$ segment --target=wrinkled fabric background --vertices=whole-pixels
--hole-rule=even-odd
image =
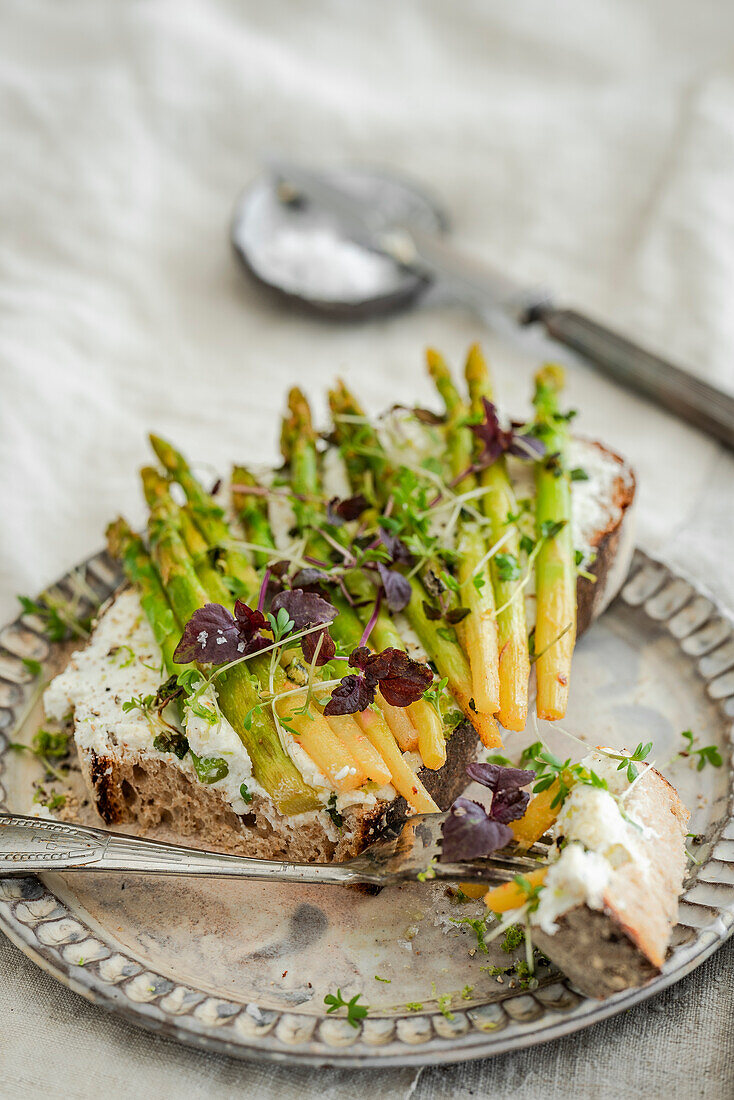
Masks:
[[[189,454],[225,469],[231,458],[274,458],[277,416],[288,384],[303,384],[323,409],[323,387],[341,371],[375,411],[390,401],[432,399],[420,362],[423,345],[434,343],[456,358],[478,336],[486,342],[506,406],[524,411],[538,348],[513,346],[487,334],[480,320],[457,308],[431,307],[379,322],[342,326],[286,315],[243,280],[228,247],[228,220],[235,197],[270,152],[320,162],[360,161],[394,166],[428,183],[452,211],[457,244],[607,320],[725,387],[734,385],[734,8],[724,0],[572,0],[508,2],[227,2],[223,0],[5,0],[0,13],[0,614],[15,615],[14,593],[36,591],[100,545],[104,524],[121,509],[135,522],[143,516],[134,470],[147,458],[145,432],[151,426],[178,439]],[[0,1094],[4,1097],[59,1096],[322,1097],[381,1095],[388,1099],[463,1097],[730,1097],[734,1092],[732,1019],[734,952],[729,944],[689,979],[621,1017],[551,1045],[464,1066],[362,1073],[273,1068],[198,1053],[144,1033],[91,1007],[50,980],[3,940],[0,944]],[[700,577],[733,607],[734,463],[715,443],[571,362],[569,388],[585,433],[603,438],[633,461],[640,479],[639,541]]]

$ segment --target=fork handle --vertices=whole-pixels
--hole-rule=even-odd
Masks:
[[[0,877],[15,877],[41,872],[88,872],[149,873],[206,877],[228,877],[257,880],[272,880],[310,884],[343,885],[379,881],[346,866],[335,864],[308,864],[256,859],[220,854],[67,823],[6,813],[0,815]]]
[[[526,318],[528,322],[540,321],[550,336],[581,354],[592,365],[618,382],[636,391],[717,439],[729,448],[734,450],[734,395],[717,388],[664,359],[655,355],[596,321],[570,309],[559,309],[547,303],[533,308]]]

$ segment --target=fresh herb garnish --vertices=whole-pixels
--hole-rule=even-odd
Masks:
[[[367,1016],[369,1008],[367,1005],[361,1005],[357,1003],[361,999],[361,994],[357,994],[348,1001],[344,999],[339,988],[336,994],[327,994],[324,998],[324,1002],[327,1006],[327,1014],[331,1014],[342,1008],[347,1009],[347,1021],[355,1029],[359,1027],[359,1021]]]
[[[324,710],[326,716],[353,713],[364,710],[373,703],[378,686],[385,699],[393,706],[404,707],[418,700],[433,681],[433,673],[426,664],[411,659],[404,651],[393,648],[388,648],[379,653],[372,654],[365,646],[360,646],[349,655],[349,665],[360,670],[358,674],[347,674],[333,690],[331,697]]]
[[[33,615],[41,620],[44,633],[49,640],[55,642],[61,642],[73,635],[83,639],[88,638],[91,623],[89,617],[81,618],[76,615],[74,606],[52,597],[49,593],[44,593],[37,601],[25,596],[19,596],[18,599],[25,614]]]
[[[52,812],[56,810],[64,808],[66,804],[66,795],[53,791],[49,795],[42,786],[38,786],[34,792],[33,803],[42,805]]]
[[[328,631],[328,624],[332,622],[338,613],[336,607],[316,593],[303,591],[299,588],[277,593],[273,599],[269,619],[276,642],[294,630],[298,632],[323,624],[323,630],[312,632],[301,637],[300,642],[304,657],[309,663],[313,661],[318,647],[317,665],[321,666],[332,660],[335,655],[335,644]]]
[[[9,742],[8,747],[12,750],[18,752],[27,752],[37,757],[43,765],[48,775],[61,782],[66,782],[67,775],[61,771],[53,764],[51,760],[60,760],[68,755],[70,746],[71,733],[67,731],[51,731],[44,728],[38,730],[32,739],[30,745],[14,742]]]
[[[172,753],[181,761],[189,751],[189,744],[188,740],[184,734],[178,731],[172,729],[163,731],[156,736],[153,741],[153,747],[158,751],[164,753]]]
[[[707,764],[717,768],[722,766],[723,762],[721,754],[717,746],[713,745],[704,746],[698,749],[693,748],[696,738],[691,730],[686,730],[681,733],[681,737],[687,742],[688,748],[682,751],[679,755],[683,757],[698,757],[696,768],[697,771],[702,771]]]
[[[540,526],[540,531],[541,537],[545,540],[550,540],[556,537],[567,524],[567,520],[558,520],[560,521],[544,520]]]
[[[440,703],[448,684],[448,678],[444,677],[436,682],[429,688],[423,692],[423,698],[433,706],[439,716],[441,716],[441,710]]]
[[[506,430],[501,428],[495,405],[483,396],[483,418],[480,423],[470,425],[470,429],[474,434],[481,445],[481,449],[472,467],[476,470],[492,465],[503,453],[511,454],[518,457],[536,459],[545,453],[545,444],[535,436],[512,428]]]
[[[343,826],[344,820],[342,815],[337,811],[337,797],[335,792],[332,792],[326,807],[326,811],[335,826],[340,830]]]
[[[628,781],[633,782],[638,776],[638,770],[633,762],[640,762],[644,761],[652,749],[654,743],[650,742],[644,744],[640,742],[636,747],[633,753],[629,755],[606,752],[605,754],[610,758],[620,761],[617,767],[617,771],[626,770]]]
[[[488,763],[471,763],[466,769],[468,776],[493,791],[490,810],[464,796],[455,800],[442,827],[442,861],[457,862],[488,855],[512,842],[513,834],[507,823],[522,817],[529,801],[529,793],[521,789],[535,778],[534,772]]]
[[[521,574],[521,567],[519,562],[513,554],[507,553],[497,553],[494,558],[499,578],[502,582],[509,582],[518,579]]]
[[[239,598],[235,603],[234,616],[220,604],[209,603],[195,611],[184,627],[183,635],[174,653],[174,661],[182,665],[194,661],[220,665],[261,650],[270,644],[270,639],[261,632],[268,624],[261,611],[251,609]]]
[[[240,786],[240,795],[243,800],[246,804],[250,804],[253,799],[253,795],[248,789],[247,785],[244,781]]]
[[[190,753],[194,767],[199,781],[206,785],[215,783],[226,777],[229,773],[229,767],[226,761],[222,757],[210,756],[200,757],[190,749]]]

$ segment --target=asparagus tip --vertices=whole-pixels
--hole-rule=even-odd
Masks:
[[[160,472],[157,468],[150,466],[143,466],[140,471],[140,475],[145,499],[150,508],[154,508],[156,504],[160,502],[162,496],[167,495],[169,488],[167,479]]]
[[[117,560],[123,557],[126,546],[133,537],[132,531],[124,517],[120,516],[108,525],[105,533],[108,551],[111,557]]]
[[[541,387],[546,387],[557,392],[563,389],[565,382],[565,369],[560,364],[554,363],[546,363],[536,374],[535,378],[536,386]]]
[[[449,376],[449,369],[443,356],[435,348],[429,347],[426,350],[426,361],[428,372],[433,379],[445,378]]]
[[[486,378],[487,372],[487,364],[480,344],[475,341],[468,350],[465,367],[465,376],[468,383],[475,381],[482,381]]]
[[[174,471],[179,464],[180,460],[180,456],[173,446],[161,437],[150,432],[149,440],[156,455],[163,465],[170,471]]]

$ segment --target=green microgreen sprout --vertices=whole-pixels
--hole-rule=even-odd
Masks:
[[[423,698],[433,706],[440,718],[441,716],[441,700],[448,686],[448,677],[443,677],[432,684],[423,694]]]
[[[687,748],[681,751],[678,756],[684,758],[697,758],[696,771],[702,771],[707,764],[717,768],[722,766],[723,762],[720,750],[714,744],[698,748],[694,748],[697,739],[690,729],[681,732],[681,736],[687,743]]]
[[[357,1003],[361,999],[361,994],[357,994],[348,1001],[343,998],[340,987],[335,994],[327,994],[324,998],[324,1002],[327,1006],[327,1014],[331,1014],[344,1007],[347,1011],[347,1021],[355,1029],[359,1027],[359,1021],[368,1015],[369,1006],[365,1005],[361,1005]]]
[[[52,642],[61,642],[73,635],[85,640],[89,637],[91,623],[89,617],[81,618],[76,615],[78,601],[68,602],[57,598],[48,592],[44,592],[37,601],[23,595],[18,597],[24,614],[33,615],[42,621],[44,635]]]
[[[65,782],[68,775],[53,765],[52,760],[60,760],[67,756],[69,752],[71,733],[63,730],[54,731],[41,728],[34,735],[29,745],[11,741],[8,746],[13,751],[30,753],[40,760],[48,775],[61,782]]]
[[[499,578],[503,582],[510,582],[518,579],[521,575],[522,570],[519,562],[515,555],[508,553],[498,553],[495,557],[495,564]]]
[[[645,743],[639,742],[633,753],[629,755],[604,752],[607,757],[620,761],[616,770],[621,771],[626,769],[627,778],[631,783],[638,778],[638,770],[634,763],[644,761],[651,751],[653,746],[652,742]]]

